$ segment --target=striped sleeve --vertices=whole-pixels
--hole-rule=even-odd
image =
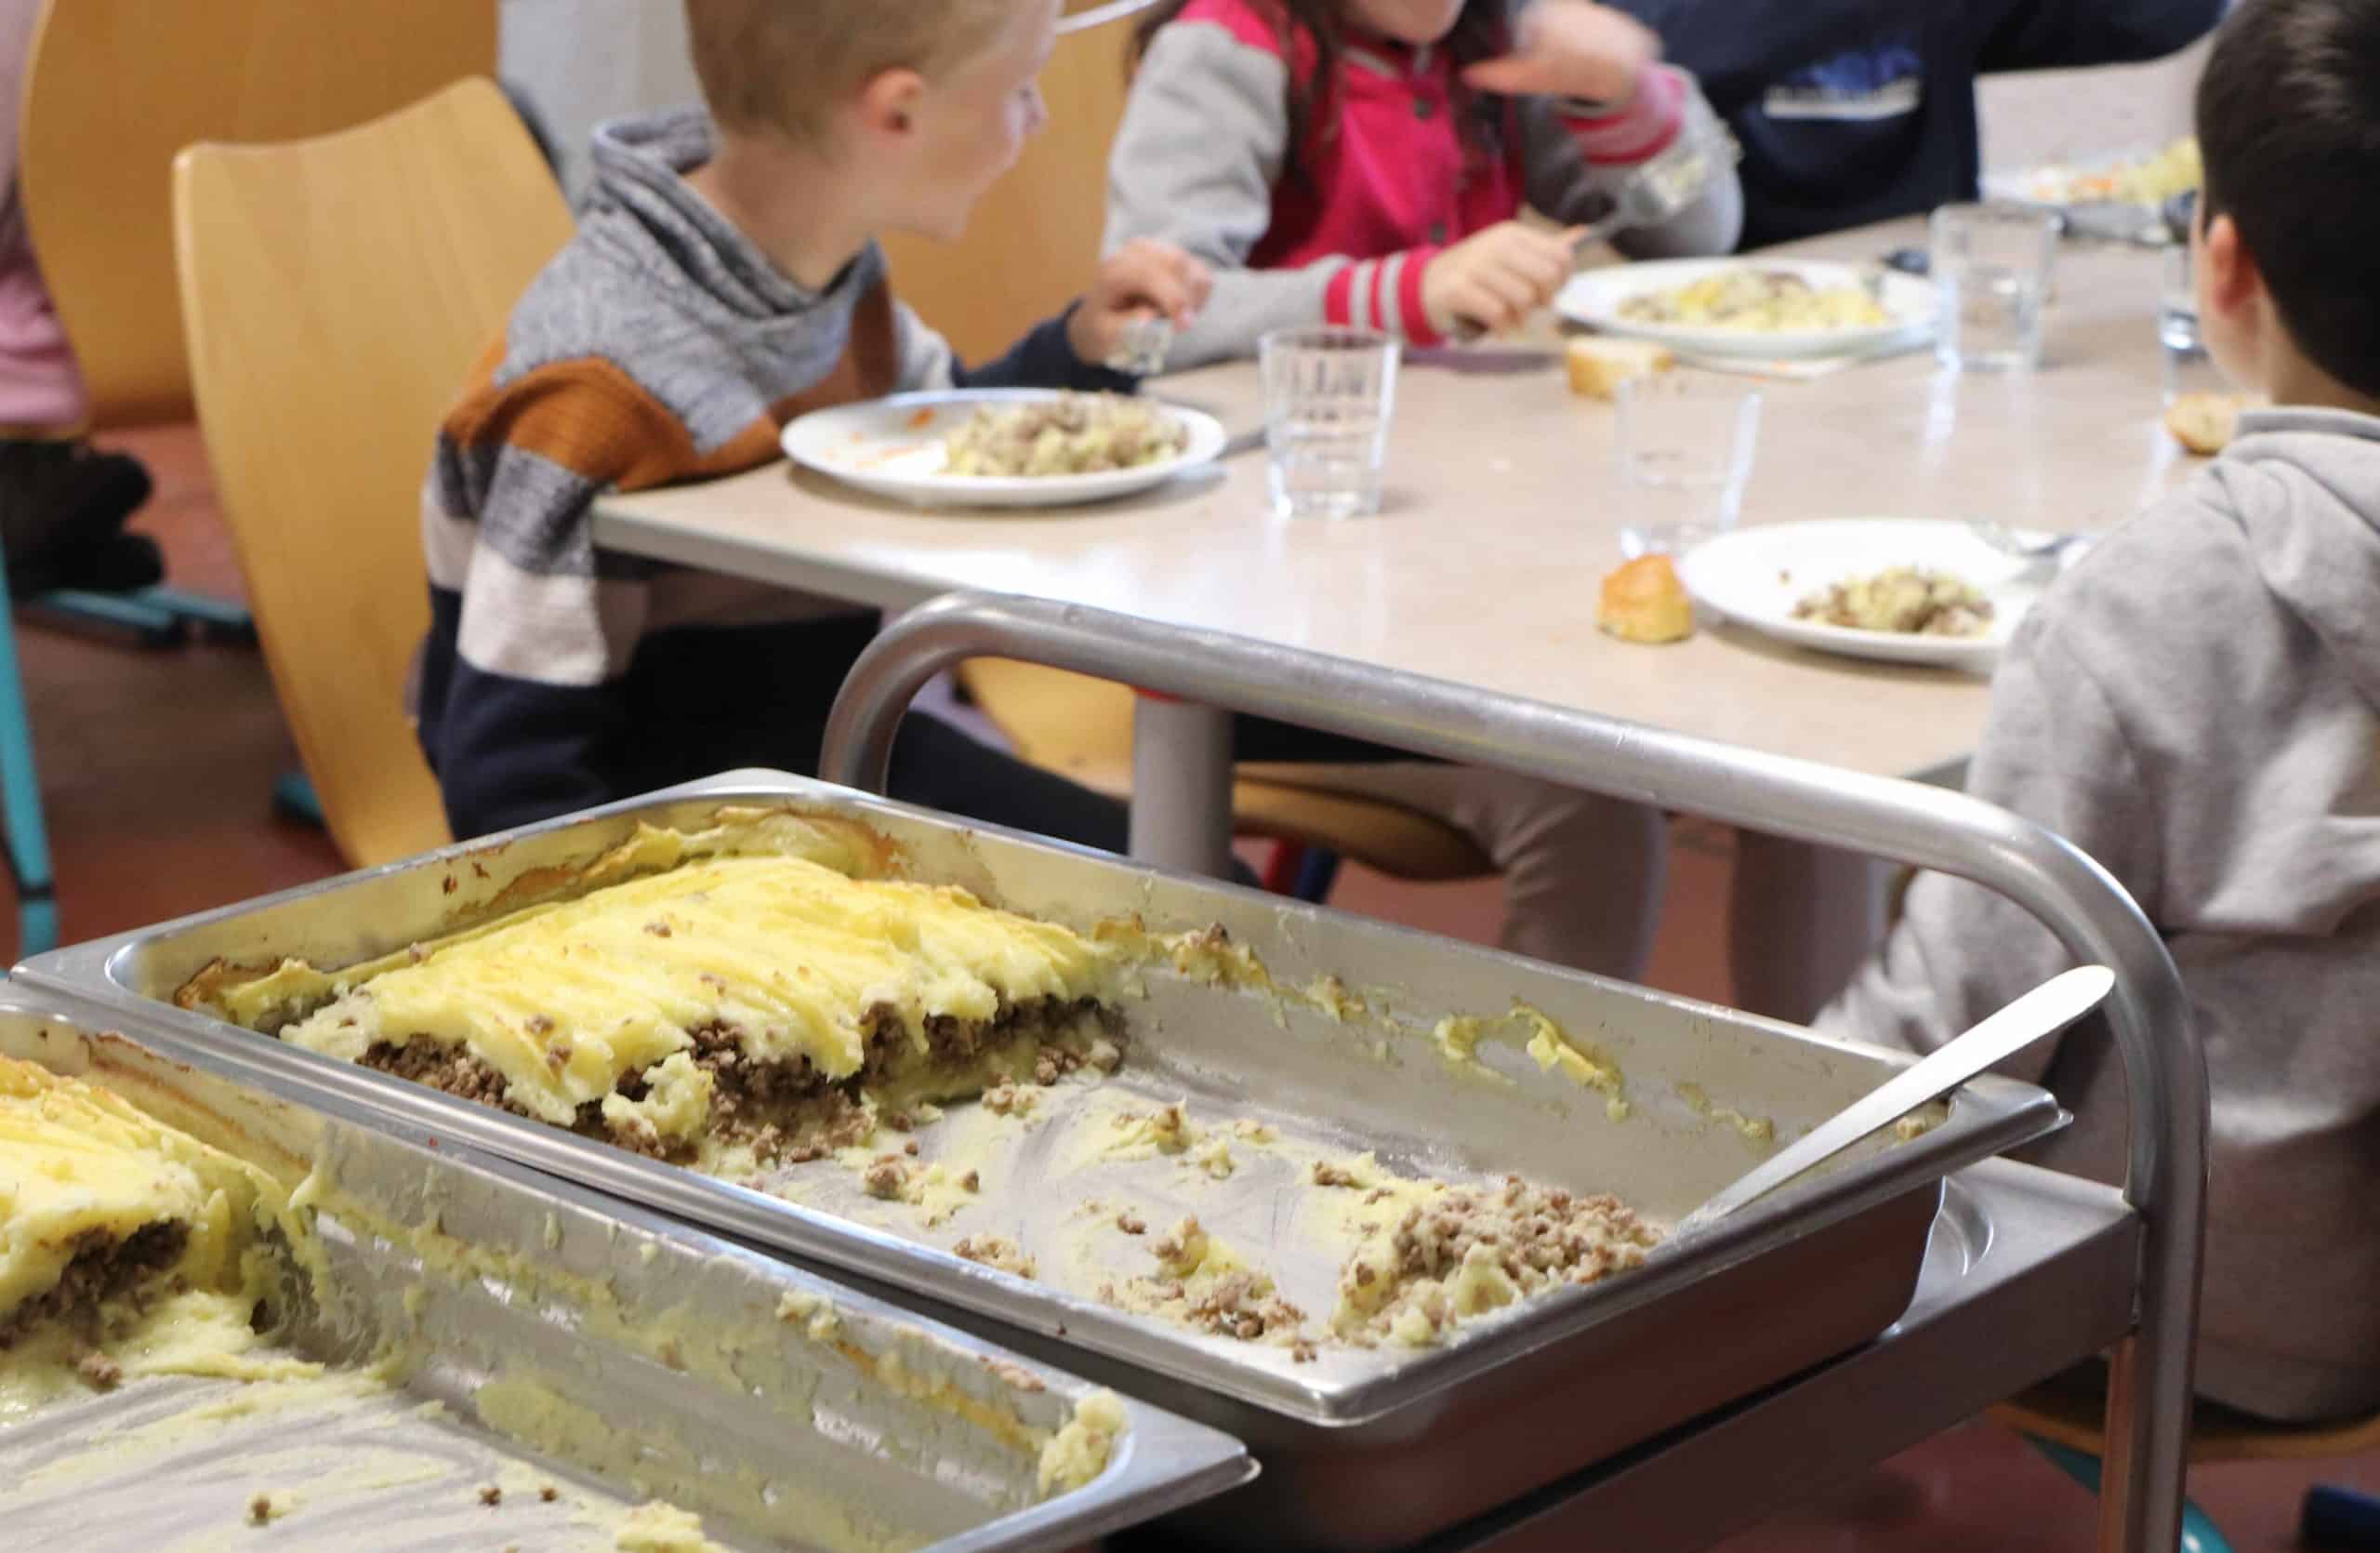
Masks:
[[[588,514],[597,492],[629,476],[663,413],[607,373],[571,364],[539,370],[500,390],[483,381],[450,417],[440,437],[423,503],[423,540],[431,594],[432,626],[423,657],[420,736],[456,835],[469,837],[601,802],[619,790],[614,759],[631,720],[616,684],[643,630],[649,604],[649,567],[628,557],[597,556]]]
[[[1213,291],[1196,321],[1174,340],[1169,364],[1180,368],[1253,352],[1260,337],[1274,329],[1326,323],[1334,285],[1351,309],[1357,298],[1340,279],[1351,266],[1335,256],[1297,269],[1250,270],[1248,259],[1271,225],[1275,185],[1283,173],[1289,150],[1288,63],[1257,35],[1201,17],[1197,7],[1157,33],[1140,64],[1111,155],[1106,252],[1140,237],[1170,241],[1207,262],[1215,272]]]
[[[1657,65],[1646,71],[1632,101],[1617,111],[1594,112],[1551,99],[1525,99],[1520,111],[1528,198],[1535,209],[1565,224],[1589,222],[1606,212],[1620,183],[1642,164],[1671,147],[1684,132],[1719,137],[1722,126],[1692,78],[1673,66]],[[1741,235],[1742,194],[1735,166],[1725,162],[1713,167],[1711,184],[1700,198],[1660,225],[1620,233],[1613,245],[1630,258],[1692,257],[1730,252]]]

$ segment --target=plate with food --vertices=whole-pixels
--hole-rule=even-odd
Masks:
[[[1117,498],[1151,488],[1218,457],[1228,438],[1218,421],[1197,411],[1144,398],[1043,390],[961,390],[915,393],[828,408],[799,418],[786,428],[781,443],[789,458],[807,468],[871,493],[922,506],[1025,508],[1072,506]]]
[[[1573,277],[1554,303],[1563,316],[1604,333],[1655,341],[1681,353],[1763,358],[1862,355],[1905,347],[1931,335],[1938,304],[1932,283],[1897,271],[1829,261],[1782,259],[1646,261],[1591,271]]]
[[[1698,604],[1737,623],[1795,645],[1866,658],[1988,670],[2049,579],[2042,570],[1989,544],[1964,522],[1869,518],[1759,525],[1727,534],[1696,548],[1678,565],[1681,580]],[[2019,541],[2039,543],[2046,536],[2016,531]]]
[[[1990,197],[2055,209],[2067,216],[2071,229],[2085,235],[2155,243],[2170,240],[2163,208],[2174,197],[2198,190],[2203,179],[2198,139],[2187,135],[2160,149],[2144,149],[1986,176],[1983,190]]]

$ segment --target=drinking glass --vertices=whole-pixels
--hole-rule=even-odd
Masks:
[[[1630,560],[1650,552],[1680,554],[1736,524],[1756,450],[1763,395],[1757,388],[1725,377],[1672,372],[1623,381],[1617,393],[1616,451],[1625,503],[1620,548]]]
[[[1396,339],[1380,331],[1326,327],[1281,330],[1266,335],[1260,341],[1260,365],[1264,389],[1270,493],[1275,512],[1286,517],[1351,518],[1378,512],[1400,352]]]
[[[2054,214],[2011,204],[1944,206],[1932,215],[1931,272],[1939,295],[1940,323],[1937,339],[1937,358],[1945,365],[1965,372],[2030,370],[2040,365],[2044,310],[2057,245],[2058,222]]]
[[[2186,393],[2221,393],[2229,392],[2229,384],[2210,355],[2202,338],[2197,308],[2192,255],[2188,244],[2176,244],[2164,250],[2159,312],[2159,335],[2162,352],[2162,397],[2166,404]]]

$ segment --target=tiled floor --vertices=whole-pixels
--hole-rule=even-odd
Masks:
[[[196,646],[156,655],[29,629],[21,636],[68,939],[89,937],[326,875],[339,867],[335,851],[319,832],[271,817],[269,787],[291,758],[262,663],[253,650]],[[1807,1512],[1728,1543],[1726,1553],[1980,1553],[2006,1548],[2080,1553],[2091,1546],[2092,1500],[2003,1428],[1978,1422],[1945,1434],[1828,1496]],[[1680,992],[1722,999],[1726,995],[1723,912],[1729,863],[1725,834],[1696,826],[1680,831],[1652,983]],[[178,429],[118,439],[151,462],[160,492],[140,524],[162,538],[178,584],[234,594],[238,575],[216,516],[195,436]],[[2295,1509],[2307,1483],[2334,1480],[2380,1490],[2380,1456],[2338,1463],[2218,1467],[2198,1472],[2193,1490],[2245,1553],[2294,1547]],[[1499,904],[1493,883],[1414,888],[1350,869],[1338,904],[1466,937],[1491,936]]]

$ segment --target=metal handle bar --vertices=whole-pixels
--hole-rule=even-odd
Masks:
[[[2135,1333],[2111,1370],[2101,1544],[2164,1553],[2178,1544],[2203,1231],[2208,1095],[2204,1057],[2175,965],[2157,932],[2118,883],[2069,843],[2008,812],[1953,791],[1832,768],[1254,640],[1039,599],[959,592],[924,604],[891,624],[856,661],[829,716],[820,763],[825,780],[881,792],[899,719],[933,675],[976,657],[1025,660],[1459,763],[1504,770],[1964,877],[2001,893],[2042,920],[2080,961],[2109,965],[2119,978],[2108,1013],[2126,1074],[2131,1117],[2125,1196],[2143,1222],[2143,1255]]]

